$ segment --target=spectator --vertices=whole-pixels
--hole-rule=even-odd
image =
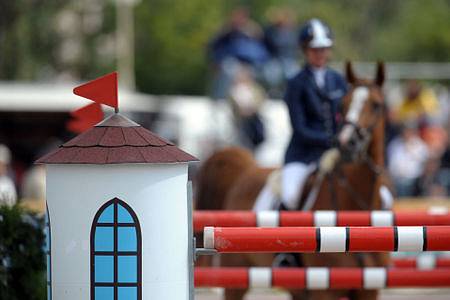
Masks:
[[[439,103],[433,91],[427,88],[423,88],[421,84],[416,80],[412,80],[408,82],[406,89],[406,96],[398,109],[397,114],[398,119],[401,123],[410,122],[414,122],[425,123],[431,118],[436,117],[439,109]]]
[[[425,164],[429,157],[429,152],[427,146],[420,138],[417,133],[416,124],[410,123],[403,127],[403,128],[400,136],[392,140],[387,149],[388,159],[388,169],[393,180],[397,192],[397,196],[402,197],[413,196],[417,196],[416,184],[418,179],[422,176]]]
[[[422,139],[427,145],[431,153],[435,157],[440,157],[444,152],[446,148],[447,144],[448,136],[446,130],[442,127],[438,125],[428,125],[421,129],[420,135]]]
[[[438,178],[440,183],[445,187],[447,196],[448,195],[450,195],[450,144],[448,141],[447,143],[447,147],[442,156],[440,162],[440,168]]]
[[[269,21],[269,25],[265,28],[264,35],[264,42],[271,56],[271,60],[266,65],[264,69],[264,76],[270,87],[269,94],[275,97],[280,97],[285,88],[284,85],[287,80],[295,75],[299,70],[298,57],[297,36],[298,35],[296,27],[295,17],[292,11],[286,7],[276,7],[270,9],[267,13],[267,17]]]
[[[263,43],[263,36],[262,31],[258,24],[251,20],[246,9],[242,8],[233,10],[228,23],[224,28],[212,41],[209,46],[209,56],[215,68],[215,79],[213,83],[213,88],[212,95],[214,99],[222,99],[226,98],[230,86],[240,64],[247,64],[256,72],[262,69],[263,65],[268,59],[269,55]]]
[[[11,162],[11,155],[10,151],[8,147],[0,143],[0,206],[5,204],[11,206],[15,204],[17,200],[17,194],[16,189],[14,183],[11,178],[7,175],[8,167]]]
[[[44,165],[34,165],[25,173],[21,191],[22,191],[21,195],[23,199],[22,200],[26,199],[27,200],[32,200],[45,201],[45,175],[46,170]]]
[[[33,165],[25,172],[21,187],[21,206],[26,208],[30,211],[42,214],[46,212],[45,196],[46,192],[46,169],[44,165]],[[62,143],[62,141],[55,137],[51,137],[44,142],[42,148],[36,153],[35,160],[43,156],[58,148]]]
[[[252,150],[253,150],[265,140],[265,129],[258,112],[265,99],[265,95],[263,90],[253,79],[249,70],[243,66],[241,66],[230,89],[229,97],[232,105],[235,118],[235,122],[238,128],[240,144]]]
[[[417,189],[418,195],[426,197],[444,197],[446,194],[445,182],[442,182],[442,179],[440,175],[440,162],[439,158],[435,157],[430,157],[425,163],[423,173],[417,182]]]

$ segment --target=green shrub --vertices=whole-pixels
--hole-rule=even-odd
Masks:
[[[43,250],[44,242],[43,219],[25,212],[17,206],[14,207],[2,206],[0,208],[0,300],[11,300],[42,300],[46,298],[46,276],[45,255]]]

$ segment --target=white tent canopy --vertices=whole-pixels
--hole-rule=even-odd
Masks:
[[[73,87],[78,85],[77,83],[71,84],[66,83],[62,84],[56,83],[30,83],[0,82],[0,111],[33,111],[37,112],[41,111],[52,112],[67,112],[81,107],[92,102],[81,97],[77,96],[72,93]],[[119,89],[119,108],[128,111],[154,111],[156,101],[152,96]]]

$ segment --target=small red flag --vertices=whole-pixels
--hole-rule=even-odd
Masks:
[[[104,115],[100,104],[96,103],[92,103],[92,104],[87,105],[78,109],[73,111],[70,113],[72,117],[80,119],[84,119],[91,120],[99,122],[103,119]]]
[[[104,115],[100,104],[96,103],[93,103],[71,112],[72,120],[69,120],[66,126],[67,129],[75,133],[81,133],[89,129],[98,123],[103,120]]]
[[[76,95],[86,98],[90,100],[116,108],[118,108],[118,91],[117,76],[117,72],[113,72],[74,88],[73,91]]]

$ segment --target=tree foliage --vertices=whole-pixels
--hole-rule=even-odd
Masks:
[[[336,38],[335,59],[406,61],[450,61],[450,30],[450,0],[410,0],[406,1],[398,0],[248,0],[141,0],[135,8],[136,77],[138,89],[144,92],[155,94],[204,94],[210,72],[205,53],[205,47],[211,38],[220,28],[233,8],[237,6],[246,6],[254,19],[264,25],[267,21],[265,15],[269,8],[275,6],[287,6],[297,14],[299,23],[313,17],[323,18],[333,28]],[[114,0],[92,0],[88,1],[64,0],[0,0],[0,79],[21,79],[38,80],[67,72],[75,79],[91,78],[114,69],[114,52],[115,11]],[[73,12],[79,22],[71,27],[78,29],[76,38],[69,37],[61,30],[59,20],[62,12]],[[92,11],[96,12],[102,26],[95,30],[87,30],[86,21],[92,19]],[[78,54],[67,62],[59,56],[78,48]],[[100,6],[100,10],[91,10],[95,5]]]

